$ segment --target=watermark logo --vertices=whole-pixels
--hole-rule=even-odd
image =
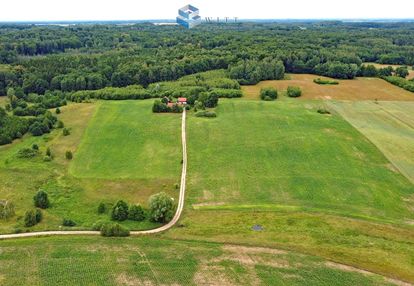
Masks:
[[[199,15],[199,9],[191,5],[186,5],[178,10],[179,15],[178,15],[176,20],[178,24],[188,29],[192,28],[202,23],[201,17]]]

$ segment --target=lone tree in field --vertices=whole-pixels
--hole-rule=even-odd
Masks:
[[[174,206],[173,200],[166,193],[162,192],[151,196],[149,200],[150,214],[150,219],[155,222],[165,223],[171,220],[173,216]]]
[[[267,101],[269,101],[277,99],[278,95],[278,94],[277,90],[271,87],[267,87],[269,88],[262,88],[260,94],[261,99]]]
[[[34,205],[39,208],[45,209],[49,207],[49,203],[50,204],[48,199],[48,195],[45,191],[41,190],[37,192],[33,199],[34,201]]]
[[[126,220],[128,217],[128,207],[127,203],[121,200],[119,200],[113,207],[111,215],[111,217],[113,220],[122,221]]]

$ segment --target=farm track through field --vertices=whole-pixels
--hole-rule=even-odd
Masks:
[[[169,229],[175,225],[179,219],[181,215],[184,205],[185,194],[186,184],[187,164],[186,129],[186,110],[184,109],[182,116],[181,134],[182,138],[182,170],[180,187],[179,200],[176,212],[173,218],[169,223],[162,226],[158,228],[154,229],[139,231],[131,231],[130,234],[135,236],[139,235],[143,235],[154,234],[162,232]],[[100,231],[85,231],[80,230],[76,231],[45,231],[24,233],[14,234],[8,234],[0,235],[0,240],[18,238],[31,237],[48,236],[71,235],[100,235]]]

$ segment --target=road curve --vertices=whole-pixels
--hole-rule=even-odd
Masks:
[[[169,223],[162,226],[158,228],[148,230],[138,231],[131,231],[130,235],[136,236],[143,235],[154,234],[162,232],[169,229],[175,225],[179,219],[183,210],[184,205],[186,185],[187,163],[186,126],[186,111],[185,107],[182,116],[181,132],[182,140],[182,169],[180,187],[179,199],[177,209],[175,214],[173,218]],[[14,234],[8,234],[0,235],[0,240],[9,239],[30,237],[51,236],[76,235],[100,235],[100,231],[84,231],[80,230],[74,231],[68,231],[47,231],[33,232]]]

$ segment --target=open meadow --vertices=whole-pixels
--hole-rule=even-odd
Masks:
[[[335,80],[340,83],[337,85],[322,85],[314,83],[313,80],[319,78],[333,80],[331,78],[308,74],[290,74],[286,76],[290,79],[280,80],[263,81],[255,85],[241,87],[246,99],[259,99],[260,92],[261,88],[268,87],[273,87],[280,91],[286,91],[288,86],[296,86],[302,88],[302,94],[301,99],[317,99],[324,100],[328,99],[343,100],[384,100],[407,101],[414,101],[414,95],[410,92],[393,85],[379,78],[357,78],[353,80]]]
[[[76,222],[77,226],[70,229],[89,229],[96,221],[110,221],[109,213],[98,214],[97,209],[100,202],[105,203],[108,209],[121,198],[131,204],[141,204],[145,206],[149,197],[153,194],[164,191],[175,197],[179,196],[175,184],[179,181],[181,152],[180,145],[180,116],[156,116],[151,113],[149,101],[125,101],[88,104],[72,104],[62,108],[62,112],[59,116],[70,130],[71,134],[67,136],[62,136],[62,130],[54,130],[50,134],[39,137],[26,136],[10,145],[0,146],[0,190],[3,198],[11,199],[16,207],[16,217],[0,223],[0,232],[7,233],[26,230],[23,224],[23,214],[33,206],[33,196],[40,189],[45,190],[49,195],[52,206],[44,211],[44,220],[30,229],[35,230],[61,229],[63,218],[69,218]],[[32,144],[38,144],[41,153],[50,148],[54,158],[51,162],[45,162],[41,155],[29,159],[16,157],[19,150],[25,147],[31,148]],[[160,224],[146,221],[140,222],[125,221],[124,224],[132,229],[154,228]],[[74,158],[71,162],[65,159],[65,153],[68,149],[74,153]]]

